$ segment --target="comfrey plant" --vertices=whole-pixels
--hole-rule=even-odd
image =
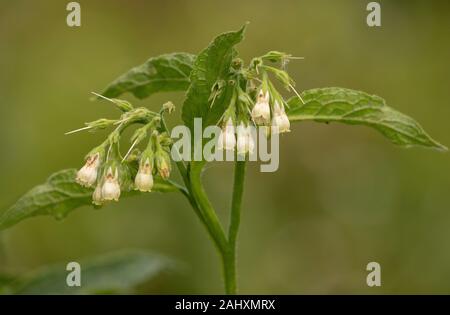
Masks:
[[[116,119],[99,119],[74,132],[84,130],[95,131],[113,128],[106,140],[87,154],[85,165],[78,170],[70,169],[55,173],[43,184],[32,189],[11,207],[0,213],[0,230],[10,226],[28,217],[47,214],[62,218],[77,207],[93,204],[96,208],[124,197],[136,195],[142,192],[179,192],[184,195],[213,241],[223,263],[223,274],[226,293],[236,293],[236,244],[239,227],[246,167],[251,155],[264,137],[256,137],[255,127],[267,137],[275,139],[282,133],[290,132],[292,123],[305,121],[346,123],[352,125],[364,125],[374,128],[395,144],[403,147],[418,146],[446,150],[444,146],[433,140],[415,120],[387,106],[382,98],[359,91],[333,87],[308,90],[299,93],[295,90],[293,81],[286,70],[287,63],[295,58],[288,54],[274,51],[252,59],[247,67],[238,57],[235,47],[243,38],[245,27],[237,31],[221,34],[197,55],[182,53],[167,54],[152,58],[127,72],[114,81],[100,94],[96,94],[96,99],[108,99],[122,111],[122,115]],[[212,147],[214,152],[230,153],[235,159],[234,181],[228,230],[225,231],[202,185],[201,176],[205,166],[209,160],[202,156],[196,156],[197,148],[201,153],[205,147]],[[189,135],[189,150],[180,152],[165,121],[165,115],[173,112],[175,106],[168,101],[157,113],[146,108],[135,108],[128,102],[115,98],[127,92],[142,100],[156,92],[187,91],[181,108],[184,125]],[[200,119],[202,132],[214,126],[217,130],[212,144],[203,139],[192,136]],[[133,125],[140,125],[132,136],[129,150],[121,150],[123,130]],[[182,183],[176,183],[170,179],[173,164],[181,175]],[[281,89],[277,85],[294,94],[289,99],[283,98]]]

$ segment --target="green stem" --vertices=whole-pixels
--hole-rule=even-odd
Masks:
[[[176,165],[183,181],[186,190],[182,191],[183,195],[188,199],[189,203],[197,216],[210,234],[213,239],[214,239],[213,235],[209,231],[207,223],[201,209],[200,208],[197,201],[194,197],[192,192],[190,175],[189,174],[189,170],[186,166],[179,158],[177,155],[177,160]],[[164,111],[160,111],[161,123],[161,128],[170,135],[169,127],[168,129],[166,122],[164,118]],[[175,151],[176,154],[179,153]]]
[[[236,248],[237,238],[240,222],[241,207],[243,194],[246,165],[246,161],[236,161],[234,173],[234,181],[232,201],[228,234],[228,249],[224,256],[224,263],[225,285],[227,294],[236,294],[237,290],[236,269]]]
[[[207,196],[201,181],[201,174],[204,164],[197,162],[191,163],[187,171],[188,179],[185,183],[187,188],[180,191],[188,198],[191,205],[207,230],[222,258],[225,287],[226,294],[236,294],[237,289],[236,272],[236,244],[240,221],[241,206],[244,186],[244,182],[246,165],[246,161],[237,161],[235,166],[234,177],[234,183],[228,235],[228,241],[216,213]]]
[[[181,192],[185,195],[195,212],[207,230],[221,256],[223,263],[226,294],[236,294],[236,274],[235,251],[236,239],[239,226],[240,214],[240,204],[242,199],[243,187],[243,182],[245,171],[245,162],[237,162],[235,172],[235,178],[229,236],[230,244],[227,239],[215,211],[208,198],[201,181],[201,173],[204,166],[205,162],[189,162],[188,167],[181,161],[176,163],[179,172],[182,177],[185,187],[179,188]],[[166,126],[163,115],[161,115],[161,126],[164,131],[168,132],[167,124]]]
[[[189,172],[190,186],[190,190],[199,208],[205,222],[205,225],[215,244],[222,256],[226,253],[228,247],[228,243],[225,234],[218,218],[209,200],[201,182],[201,172],[204,166],[204,162],[191,162]]]
[[[193,198],[191,188],[189,176],[187,169],[184,163],[180,159],[178,155],[176,165],[179,172],[185,185],[186,189],[182,192],[188,200],[190,204],[202,223],[206,228],[206,224],[200,209],[199,208],[195,199]],[[170,132],[167,126],[163,115],[164,111],[160,111],[161,123],[161,128],[170,135]],[[172,148],[172,144],[170,147]]]

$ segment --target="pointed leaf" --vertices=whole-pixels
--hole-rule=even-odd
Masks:
[[[75,179],[76,175],[76,169],[66,169],[53,174],[47,180],[44,184],[35,187],[22,196],[14,205],[0,213],[0,230],[7,228],[27,218],[39,215],[51,215],[58,219],[64,218],[71,211],[79,207],[87,205],[92,205],[92,197],[93,189],[83,187],[76,183]],[[178,190],[175,186],[170,183],[159,178],[154,178],[154,184],[153,191],[162,192],[169,192]],[[141,194],[139,192],[133,191],[128,192],[124,192],[121,197],[124,197]]]
[[[395,144],[406,147],[413,146],[420,146],[442,150],[446,150],[446,147],[432,139],[415,120],[387,106],[383,99],[375,95],[370,95],[364,92],[341,88],[332,87],[330,88],[323,88],[304,91],[301,96],[305,103],[304,105],[298,97],[293,97],[288,101],[289,109],[287,113],[291,121],[306,121],[310,120],[327,123],[332,122],[339,122],[354,125],[366,125],[374,128]]]
[[[187,89],[189,85],[189,76],[191,72],[193,63],[195,59],[195,55],[184,53],[173,53],[151,58],[141,65],[133,68],[108,85],[101,94],[106,97],[112,98],[117,97],[126,92],[130,92],[137,98],[142,99],[158,92],[183,91]]]
[[[231,97],[230,90],[232,83],[228,81],[232,59],[235,55],[235,51],[234,46],[242,40],[245,29],[245,26],[237,31],[224,33],[218,36],[198,55],[193,67],[190,78],[191,82],[182,111],[182,117],[187,126],[192,129],[194,118],[202,118],[204,127],[212,124],[216,124],[222,115]],[[217,97],[211,97],[213,91],[218,92]]]

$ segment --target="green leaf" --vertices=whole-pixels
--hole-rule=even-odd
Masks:
[[[39,215],[51,215],[58,219],[62,219],[71,211],[79,207],[87,205],[92,205],[92,197],[93,189],[83,187],[76,183],[75,179],[77,170],[75,169],[66,169],[53,174],[48,178],[46,182],[33,188],[24,195],[13,205],[0,213],[0,230],[7,228],[27,218]],[[168,192],[175,191],[178,189],[171,183],[155,177],[153,191],[160,192]],[[134,191],[124,192],[121,197],[137,195],[142,193]]]
[[[138,285],[148,281],[154,278],[164,271],[169,269],[173,269],[175,262],[163,256],[150,252],[142,250],[126,250],[90,258],[78,261],[81,268],[81,286],[68,287],[66,279],[71,271],[66,271],[66,266],[68,262],[53,265],[40,268],[23,277],[19,277],[10,289],[14,294],[93,294],[116,293],[127,293],[131,291]]]
[[[191,84],[188,90],[186,98],[182,110],[182,117],[187,126],[192,129],[193,127],[194,118],[202,118],[203,126],[206,127],[207,125],[216,124],[225,110],[231,97],[230,91],[232,83],[228,80],[230,72],[231,62],[236,53],[234,48],[243,38],[246,26],[243,26],[239,31],[224,33],[218,36],[198,55],[193,67],[190,77]],[[217,97],[211,97],[213,91],[217,92]]]
[[[415,146],[420,146],[442,150],[446,150],[446,147],[432,139],[415,120],[387,106],[383,99],[375,95],[370,95],[364,92],[341,88],[332,87],[330,88],[311,89],[303,92],[301,96],[305,103],[304,105],[298,97],[293,97],[288,101],[289,109],[287,113],[291,121],[306,121],[310,120],[327,123],[332,122],[339,122],[354,125],[366,125],[374,128],[395,144],[406,147]]]
[[[158,92],[183,91],[187,89],[189,85],[189,76],[191,72],[193,63],[195,59],[195,55],[184,53],[173,53],[151,58],[141,65],[133,68],[108,85],[101,94],[106,97],[113,98],[121,95],[126,92],[130,92],[137,98],[142,99]]]

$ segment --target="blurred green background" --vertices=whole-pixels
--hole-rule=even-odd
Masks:
[[[200,52],[218,32],[238,29],[245,21],[250,21],[245,41],[237,47],[246,61],[269,50],[279,50],[306,57],[304,61],[291,62],[289,69],[300,90],[316,87],[339,86],[362,90],[384,97],[389,105],[417,119],[432,136],[446,145],[450,145],[449,54],[450,4],[445,1],[381,1],[382,28],[369,28],[366,24],[366,1],[355,0],[261,1],[151,1],[99,0],[81,1],[81,28],[69,28],[66,24],[66,1],[12,1],[0,0],[0,175],[0,209],[6,208],[31,187],[44,181],[50,173],[64,168],[81,166],[85,154],[106,135],[101,133],[64,136],[65,132],[100,117],[115,117],[118,113],[106,102],[89,102],[90,91],[99,91],[121,73],[153,56],[172,51]],[[450,155],[422,149],[405,150],[395,147],[373,130],[363,127],[305,123],[295,125],[291,133],[281,138],[280,169],[275,173],[260,173],[258,163],[251,163],[248,171],[238,252],[240,292],[257,294],[344,293],[450,293]],[[163,275],[138,291],[142,293],[223,293],[220,262],[205,231],[183,197],[176,194],[149,194],[143,197],[127,199],[99,210],[86,207],[73,212],[62,223],[45,216],[29,219],[3,232],[1,236],[0,271],[20,274],[46,264],[75,260],[123,248],[147,248],[164,254],[184,263],[186,268]],[[232,164],[210,164],[205,177],[208,190],[222,220],[226,223],[231,187]],[[143,102],[126,95],[133,103],[156,109],[165,101],[172,100],[178,107],[172,125],[178,123],[183,93],[156,94]],[[380,262],[382,270],[382,287],[369,289],[366,284],[366,264],[371,261]]]

